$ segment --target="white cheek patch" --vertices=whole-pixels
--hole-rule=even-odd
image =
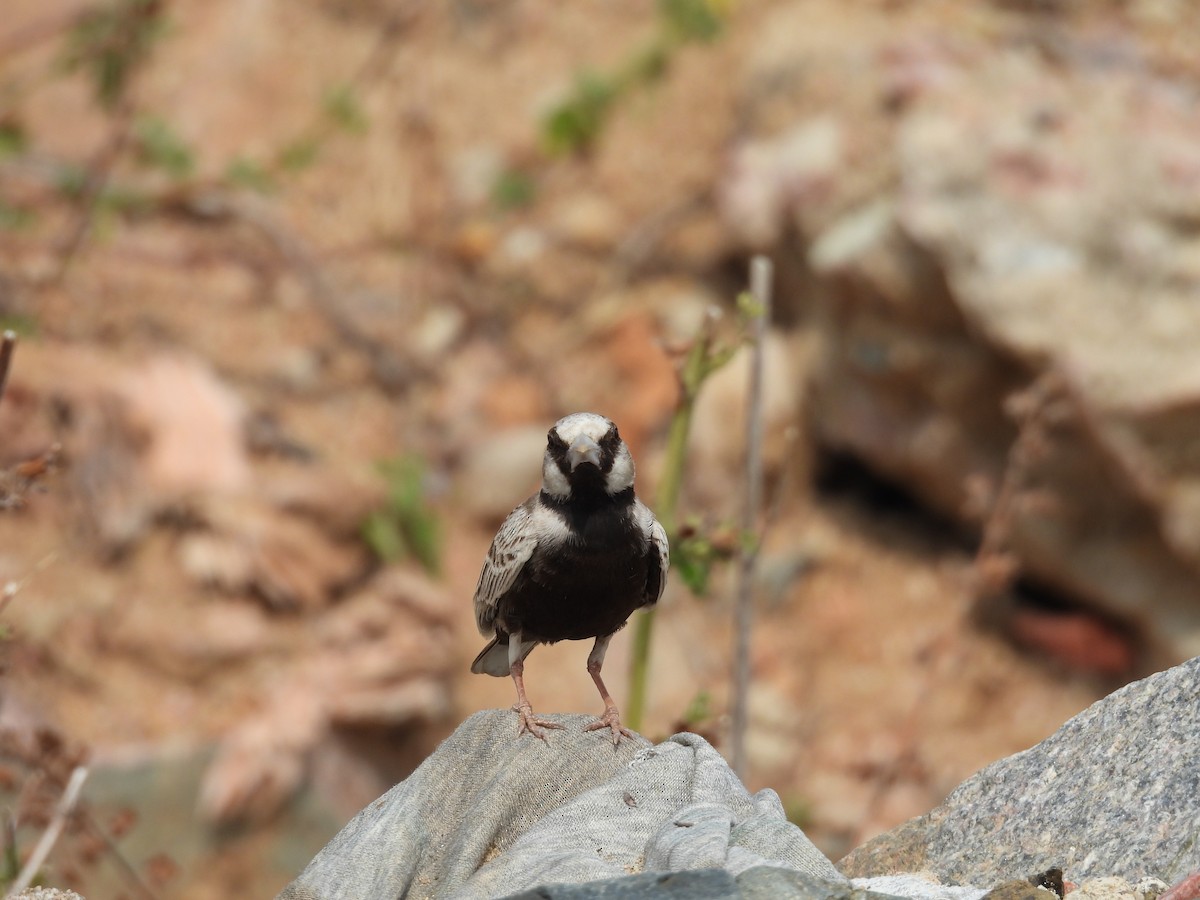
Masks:
[[[570,486],[566,476],[562,472],[555,461],[547,454],[544,461],[543,470],[542,488],[550,495],[560,499],[569,497],[571,493]]]
[[[633,485],[635,472],[634,461],[626,446],[622,445],[615,459],[612,467],[606,476],[605,488],[608,494],[613,495],[617,494]]]

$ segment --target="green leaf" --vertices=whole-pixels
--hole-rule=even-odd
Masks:
[[[492,187],[491,196],[493,205],[503,211],[511,211],[529,206],[536,196],[537,186],[533,178],[520,170],[510,169],[500,173]]]
[[[88,179],[88,172],[80,165],[66,164],[59,167],[55,175],[55,187],[64,198],[71,200],[77,200],[82,197],[87,187]]]
[[[543,142],[552,155],[562,155],[582,152],[590,149],[598,137],[612,106],[620,91],[617,81],[592,72],[584,72],[578,76],[572,94],[547,114],[542,123]]]
[[[166,121],[156,117],[147,117],[138,120],[134,127],[138,157],[144,164],[161,169],[175,179],[183,179],[191,175],[194,168],[194,158],[191,150]]]
[[[811,802],[798,795],[791,794],[784,797],[783,802],[785,815],[789,822],[803,829],[809,827],[813,821],[813,808]]]
[[[0,120],[0,158],[4,158],[14,156],[24,152],[28,145],[28,138],[24,128],[18,121],[11,119]]]
[[[29,228],[36,222],[37,216],[36,212],[30,208],[10,203],[0,198],[0,229],[18,231]]]
[[[297,172],[310,167],[316,162],[320,151],[320,144],[318,140],[311,138],[301,138],[283,147],[277,157],[277,163],[281,169],[286,171]]]
[[[37,320],[32,315],[11,312],[0,315],[0,331],[10,330],[15,332],[21,337],[31,337],[38,334],[39,328]]]
[[[723,20],[710,0],[659,0],[658,5],[659,15],[665,29],[672,37],[682,42],[696,41],[707,42],[714,40],[722,32]]]
[[[96,98],[104,108],[112,109],[124,95],[133,72],[145,62],[154,46],[166,31],[165,5],[163,0],[110,0],[86,11],[67,34],[61,63],[68,72],[85,71],[91,78]]]
[[[382,511],[377,511],[370,514],[362,524],[362,535],[366,543],[379,559],[385,562],[393,562],[403,557],[405,549],[403,538],[395,523],[388,514]]]
[[[441,535],[438,520],[430,511],[412,513],[404,522],[405,535],[410,551],[426,571],[435,574],[440,573],[441,567],[440,553],[441,545]]]
[[[694,727],[702,724],[712,719],[714,715],[711,694],[705,690],[701,690],[691,700],[682,717],[682,721],[689,727]]]
[[[743,291],[736,297],[736,304],[739,314],[744,321],[752,321],[762,317],[765,312],[765,308],[761,302],[749,291]]]
[[[394,509],[408,509],[421,502],[423,495],[422,483],[424,472],[423,463],[417,458],[410,456],[401,456],[379,462],[376,467],[388,483],[389,490],[388,494],[390,507]]]
[[[246,188],[264,194],[273,192],[278,188],[275,181],[261,164],[243,157],[237,157],[227,166],[224,179],[232,185]]]
[[[350,133],[360,134],[368,131],[369,121],[352,87],[348,83],[331,88],[325,95],[323,102],[324,112],[335,125]]]
[[[736,540],[740,552],[750,554],[758,551],[760,542],[760,536],[754,532],[743,529],[739,529],[736,533]]]
[[[134,215],[146,212],[153,208],[154,202],[152,198],[144,192],[134,189],[109,186],[102,190],[96,199],[96,211],[102,214],[117,215]]]
[[[676,540],[672,547],[672,570],[677,572],[684,584],[699,598],[707,595],[712,568],[717,556],[716,550],[708,539],[697,535]]]
[[[388,492],[385,508],[372,514],[363,525],[364,538],[380,558],[388,562],[411,555],[430,573],[439,573],[441,564],[440,554],[442,545],[440,523],[436,514],[427,503],[425,468],[424,462],[416,457],[404,456],[381,462],[376,466],[387,482]]]
[[[666,74],[670,67],[670,52],[668,47],[663,41],[654,41],[635,56],[630,64],[629,71],[630,81],[646,84],[661,80]]]

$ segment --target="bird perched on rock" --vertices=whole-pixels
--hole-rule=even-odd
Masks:
[[[472,673],[512,677],[517,691],[518,735],[527,731],[545,741],[543,729],[563,727],[535,717],[523,685],[524,660],[538,644],[595,638],[586,666],[606,706],[601,717],[584,730],[610,728],[614,744],[632,733],[621,724],[618,710],[600,675],[608,642],[637,608],[654,605],[663,593],[669,563],[668,542],[664,528],[634,495],[634,462],[613,421],[594,413],[578,413],[562,418],[548,431],[541,490],[515,509],[503,523],[488,552],[473,598],[479,632],[492,638],[471,665]]]

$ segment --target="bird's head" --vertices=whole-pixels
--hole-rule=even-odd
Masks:
[[[575,496],[601,492],[613,497],[633,487],[635,469],[633,460],[614,423],[606,417],[592,413],[575,413],[561,419],[549,430],[543,468],[543,490],[557,500],[566,500]]]

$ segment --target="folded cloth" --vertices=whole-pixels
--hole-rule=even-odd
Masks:
[[[798,827],[788,822],[777,794],[768,788],[751,796],[721,756],[703,737],[683,732],[656,746],[640,738],[613,747],[605,732],[583,732],[591,718],[580,715],[546,715],[565,729],[547,732],[548,743],[517,733],[512,711],[489,710],[471,716],[407,779],[361,811],[279,896],[278,900],[363,900],[367,898],[497,898],[547,884],[585,883],[639,873],[721,868],[735,876],[756,866],[778,866],[838,884],[847,882]]]

